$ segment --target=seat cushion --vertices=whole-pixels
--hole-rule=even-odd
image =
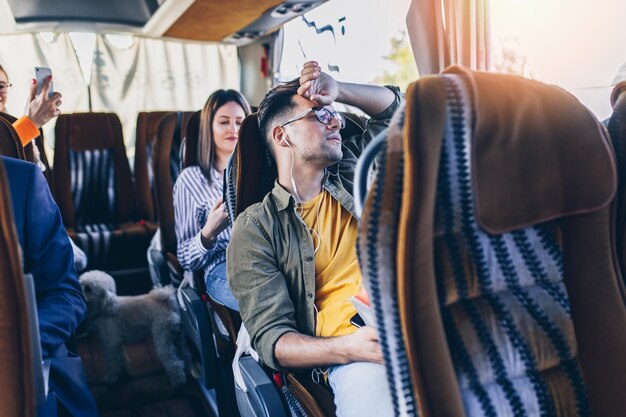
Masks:
[[[114,270],[127,268],[146,267],[146,250],[152,237],[156,230],[156,224],[149,222],[129,223],[115,225],[101,223],[84,225],[67,230],[69,237],[86,253],[88,260],[88,269],[99,269]]]
[[[156,354],[152,341],[148,340],[140,343],[123,346],[123,352],[125,360],[128,365],[120,379],[117,383],[109,385],[104,383],[104,364],[101,349],[98,342],[92,334],[86,334],[78,339],[77,346],[77,352],[82,358],[87,378],[100,410],[126,407],[130,405],[163,399],[171,397],[175,391],[171,385]]]

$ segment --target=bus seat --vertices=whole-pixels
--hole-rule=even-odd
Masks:
[[[24,148],[24,159],[30,162],[37,162],[34,152],[34,147],[36,147],[39,152],[39,159],[44,176],[53,195],[54,195],[54,188],[52,171],[49,164],[47,156],[45,151],[43,130],[40,127],[39,131],[40,133],[38,137]],[[5,113],[0,112],[0,117],[12,124],[18,119],[15,117]]]
[[[154,175],[152,159],[153,150],[155,143],[159,138],[159,128],[162,118],[172,112],[157,111],[159,112],[142,112],[137,116],[136,147],[134,165],[135,182],[138,198],[138,210],[141,218],[157,221],[156,199],[154,187]],[[181,170],[180,146],[185,136],[187,121],[195,112],[174,112],[177,116],[177,121],[173,135],[173,144],[171,148],[170,163],[170,170],[173,184]]]
[[[160,120],[170,112],[164,111],[157,111],[153,112],[141,112],[138,114],[136,127],[136,139],[134,165],[134,174],[137,199],[138,211],[139,216],[145,220],[156,221],[157,219],[154,199],[153,186],[153,181],[154,175],[152,168],[151,154],[157,135],[158,128]]]
[[[156,204],[161,233],[162,249],[173,282],[180,283],[183,277],[184,272],[177,260],[177,242],[175,230],[174,208],[172,190],[180,169],[178,163],[174,163],[174,156],[180,155],[181,137],[185,138],[185,143],[191,142],[196,150],[198,127],[190,127],[199,116],[199,112],[180,114],[171,113],[162,118],[158,127],[157,139],[154,143],[152,157],[156,197]],[[221,339],[214,330],[203,296],[204,292],[198,291],[197,286],[182,288],[180,296],[182,321],[185,334],[190,343],[194,365],[194,377],[197,381],[201,392],[211,404],[214,397],[219,415],[237,415],[232,388],[232,376],[226,371],[218,356],[216,342]],[[183,168],[194,165],[197,161],[183,158]],[[197,277],[196,281],[204,286],[203,277]],[[212,397],[210,390],[214,390],[216,396]]]
[[[99,410],[103,412],[110,410],[122,409],[137,404],[144,404],[176,397],[178,391],[171,384],[156,353],[152,339],[133,344],[124,345],[123,350],[126,363],[123,376],[114,384],[106,384],[104,377],[105,373],[104,360],[99,342],[93,334],[84,334],[78,338],[76,346],[77,352],[82,357],[88,383],[98,406]]]
[[[115,277],[122,293],[147,291],[150,280],[140,281],[122,278],[147,277],[147,266],[146,251],[157,226],[138,218],[129,163],[126,154],[119,117],[112,113],[75,113],[59,115],[55,129],[56,140],[54,157],[56,197],[68,235],[87,253],[89,269],[103,269]]]
[[[0,116],[0,154],[4,156],[25,160],[24,150],[17,134],[11,123],[6,119]]]
[[[197,365],[193,367],[197,371],[192,373],[197,380],[202,393],[208,398],[214,398],[217,404],[216,415],[239,416],[235,399],[232,372],[230,367],[231,359],[221,357],[218,351],[220,336],[220,331],[216,329],[216,323],[211,318],[205,302],[197,290],[191,287],[187,287],[182,290],[183,309],[181,307],[181,315],[185,334],[190,342],[192,354],[192,359]],[[208,390],[213,390],[216,394],[212,397]]]
[[[406,108],[394,118],[373,187],[368,196],[359,237],[360,264],[373,306],[396,414],[430,416],[539,415],[576,416],[614,416],[624,412],[626,401],[621,388],[626,384],[626,315],[624,297],[613,253],[611,206],[616,184],[615,166],[606,132],[592,114],[572,96],[558,88],[510,75],[471,72],[454,66],[438,77],[424,77],[408,87]]]
[[[626,280],[626,175],[626,95],[622,94],[626,89],[626,82],[620,82],[614,88],[611,95],[610,100],[613,110],[612,114],[608,122],[608,129],[615,153],[618,177],[618,189],[616,197],[616,247],[617,255],[623,280]]]
[[[157,128],[157,135],[152,147],[152,169],[154,173],[154,186],[156,206],[156,213],[159,220],[161,239],[161,250],[169,268],[170,280],[175,283],[181,283],[183,272],[176,258],[177,250],[177,243],[175,229],[173,194],[173,187],[180,171],[180,147],[186,131],[186,122],[195,113],[189,112],[168,113],[161,119]]]
[[[187,122],[184,142],[182,156],[183,168],[191,166],[197,165],[197,153],[201,111],[197,111],[190,116]]]
[[[10,417],[35,417],[36,404],[45,401],[45,391],[43,387],[43,373],[40,349],[38,361],[35,359],[36,349],[32,342],[33,336],[27,329],[38,331],[36,320],[32,313],[36,308],[28,309],[28,303],[34,303],[34,296],[30,301],[26,281],[22,274],[20,251],[12,214],[12,207],[4,168],[0,163],[0,278],[2,279],[0,295],[0,350],[3,354],[3,365],[0,369],[0,382],[2,386],[0,393],[0,415]],[[41,386],[36,386],[38,380]]]

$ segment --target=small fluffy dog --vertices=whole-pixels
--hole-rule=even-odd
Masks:
[[[105,367],[105,383],[111,383],[117,381],[125,364],[122,346],[128,343],[136,343],[152,336],[156,352],[173,386],[184,384],[186,377],[185,372],[183,336],[180,324],[181,321],[174,293],[174,289],[170,287],[153,289],[149,294],[134,296],[117,296],[115,281],[111,276],[101,271],[94,270],[82,274],[79,279],[88,309],[88,317],[91,329],[98,339],[102,348]]]

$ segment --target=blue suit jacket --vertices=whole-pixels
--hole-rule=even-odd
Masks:
[[[44,359],[51,359],[50,388],[52,400],[58,399],[77,416],[94,415],[95,405],[88,389],[80,361],[74,357],[68,356],[64,344],[82,320],[86,311],[86,307],[75,268],[71,244],[64,228],[59,210],[51,195],[48,185],[40,169],[34,164],[6,157],[1,157],[8,178],[15,224],[23,254],[24,272],[32,274],[34,279],[41,341]],[[68,359],[74,359],[80,369],[70,369]],[[78,404],[74,398],[75,395],[80,396]]]

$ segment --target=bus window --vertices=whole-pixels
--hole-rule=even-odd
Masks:
[[[609,98],[613,84],[626,79],[626,56],[623,52],[623,23],[626,18],[626,9],[620,0],[602,0],[593,4],[582,0],[559,1],[555,0],[542,1],[536,0],[503,0],[491,2],[492,44],[492,70],[522,75],[540,81],[561,86],[573,94],[601,120],[610,116],[611,112]]]
[[[282,57],[278,77],[278,81],[286,81],[298,76],[303,63],[310,59],[317,59],[325,70],[338,79],[354,82],[397,84],[403,89],[418,76],[408,39],[405,18],[410,0],[401,0],[390,2],[383,2],[375,0],[347,0],[329,2],[286,24]]]

